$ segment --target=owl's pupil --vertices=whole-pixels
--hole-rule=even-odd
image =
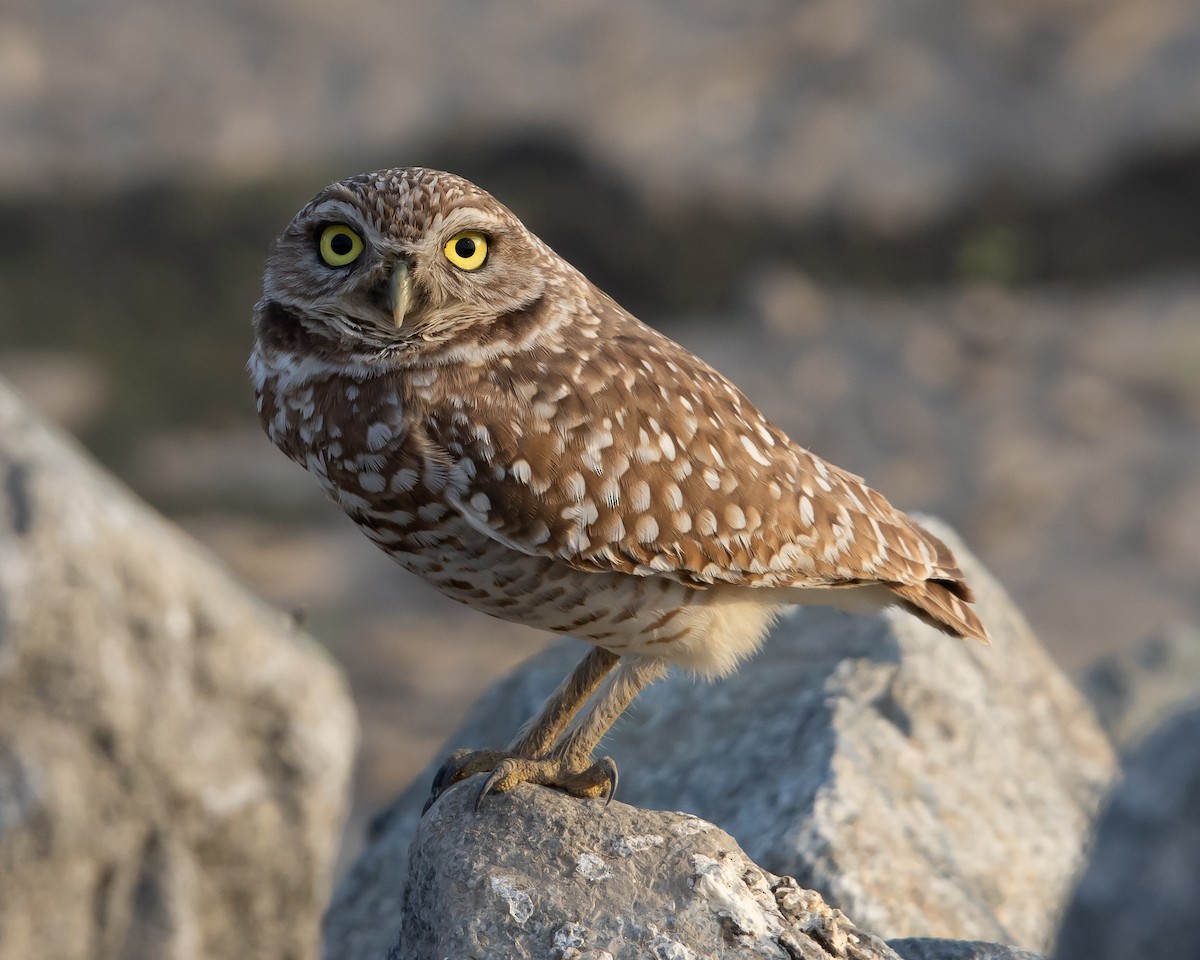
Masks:
[[[349,254],[353,248],[353,241],[349,235],[342,233],[337,233],[330,240],[330,248],[336,255],[343,256]]]
[[[455,242],[455,252],[460,258],[469,259],[475,252],[476,245],[473,239],[466,237],[462,237]]]

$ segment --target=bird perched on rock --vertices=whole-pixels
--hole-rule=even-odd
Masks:
[[[825,604],[868,612],[895,603],[951,635],[988,640],[950,549],[868,486],[793,442],[720,373],[671,340],[638,321],[544,244],[492,195],[458,176],[422,168],[397,168],[357,176],[328,186],[300,210],[273,245],[254,317],[255,346],[249,364],[262,423],[273,444],[316,476],[329,496],[387,553],[447,595],[493,616],[580,638],[595,646],[506,750],[458,751],[439,771],[431,798],[466,775],[487,772],[477,799],[525,781],[553,785],[578,796],[612,795],[617,781],[614,761],[591,757],[602,736],[641,689],[675,665],[706,676],[726,674],[757,649],[778,610],[788,604]]]

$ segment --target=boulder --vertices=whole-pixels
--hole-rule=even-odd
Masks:
[[[1019,959],[1018,953],[981,953],[942,941],[920,953],[900,954],[788,877],[777,877],[756,866],[730,836],[712,824],[687,814],[640,810],[618,802],[579,801],[554,791],[524,785],[475,812],[472,807],[479,776],[447,793],[421,821],[412,842],[399,936],[389,955],[392,960],[440,960],[445,957],[577,960],[684,960],[742,958],[887,960]]]
[[[1099,821],[1092,855],[1066,912],[1055,955],[1056,960],[1130,960],[1137,957],[1158,960],[1193,960],[1200,955],[1200,790],[1200,711],[1199,707],[1170,719],[1135,750],[1125,765],[1125,775]]]
[[[1107,656],[1089,668],[1083,677],[1083,688],[1093,704],[1101,722],[1117,745],[1131,749],[1169,717],[1200,701],[1200,630],[1184,624],[1178,624],[1150,638],[1137,647]]]
[[[250,596],[208,556],[89,461],[74,444],[47,427],[0,383],[0,956],[66,960],[185,960],[238,957],[297,958],[315,955],[320,911],[327,897],[356,739],[356,722],[344,682],[328,657],[278,613]]]
[[[979,611],[995,638],[992,648],[955,641],[901,612],[862,618],[820,608],[804,608],[780,622],[759,654],[731,677],[710,684],[675,675],[645,691],[603,747],[621,766],[620,798],[641,808],[685,810],[720,825],[762,868],[816,890],[865,928],[885,937],[933,936],[1001,942],[1040,951],[1051,939],[1097,805],[1116,769],[1112,749],[1086,704],[1051,661],[1003,591],[948,528],[926,521],[951,544],[979,595]],[[377,821],[370,844],[336,891],[325,922],[327,957],[348,960],[381,956],[400,924],[399,892],[408,874],[405,857],[436,762]],[[492,687],[445,746],[502,746],[583,654],[582,643],[558,644]]]

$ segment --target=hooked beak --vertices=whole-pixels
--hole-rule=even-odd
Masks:
[[[411,298],[412,279],[407,263],[403,260],[398,260],[391,275],[388,287],[388,296],[387,300],[395,328],[400,328],[404,320]]]

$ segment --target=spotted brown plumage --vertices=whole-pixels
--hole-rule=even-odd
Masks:
[[[263,425],[274,444],[316,476],[330,496],[384,551],[445,593],[488,614],[591,640],[597,647],[508,750],[456,754],[439,777],[434,793],[471,772],[491,771],[480,795],[531,780],[590,796],[612,788],[616,769],[609,760],[590,762],[595,744],[639,689],[673,664],[704,674],[723,674],[756,649],[777,610],[790,603],[820,603],[870,610],[897,603],[950,634],[987,641],[987,633],[970,606],[972,595],[948,548],[860,480],[793,443],[720,373],[626,312],[524,228],[513,214],[480,188],[450,174],[410,167],[368,174],[331,185],[302,209],[274,245],[255,315],[255,345],[250,364]]]

